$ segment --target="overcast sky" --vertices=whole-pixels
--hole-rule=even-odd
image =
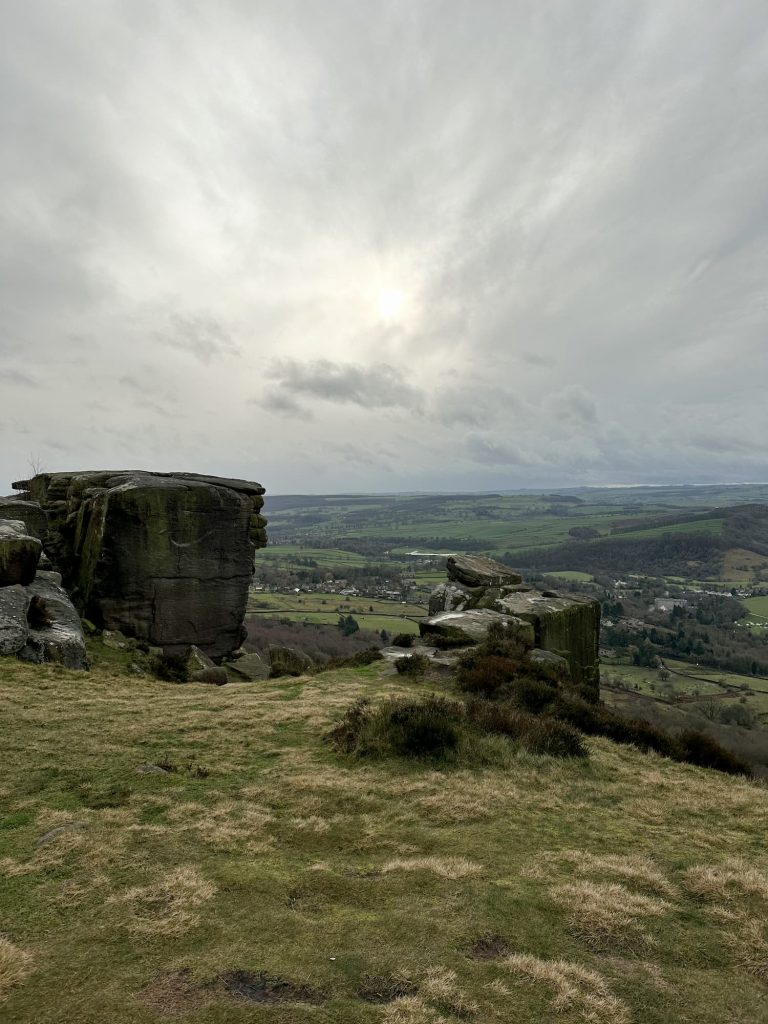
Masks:
[[[0,41],[0,494],[35,461],[47,469],[140,468],[209,472],[257,479],[272,493],[351,490],[484,489],[627,482],[768,480],[768,9],[764,0],[310,0],[5,0]]]

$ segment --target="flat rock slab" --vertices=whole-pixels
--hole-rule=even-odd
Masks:
[[[524,642],[533,645],[534,631],[530,624],[512,615],[488,609],[471,609],[464,611],[444,612],[421,621],[419,625],[420,633],[427,641],[433,639],[470,645],[480,643],[487,637],[490,627],[497,623],[503,624]]]
[[[465,555],[448,556],[446,568],[449,579],[453,581],[468,587],[497,587],[522,583],[522,576],[508,567],[494,560],[483,556]]]
[[[270,665],[255,653],[249,653],[239,657],[235,662],[226,662],[226,670],[231,679],[242,681],[256,681],[269,678],[271,670]]]
[[[36,537],[29,536],[24,521],[8,519],[0,519],[0,587],[19,584],[25,586],[31,583],[35,576],[42,551],[42,542]]]

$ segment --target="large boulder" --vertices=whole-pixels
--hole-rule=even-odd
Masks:
[[[0,501],[0,520],[11,520],[20,521],[24,524],[26,533],[43,541],[47,531],[47,515],[38,503],[17,498],[2,497]]]
[[[34,578],[42,551],[42,544],[38,538],[30,536],[24,523],[20,520],[4,519],[0,521],[0,587],[16,585],[28,585]]]
[[[29,601],[27,612],[28,633],[24,645],[17,653],[22,660],[38,663],[55,662],[72,669],[83,669],[87,667],[87,657],[82,627],[79,616],[68,596],[61,586],[61,578],[59,573],[40,571],[31,584],[25,588]]]
[[[528,622],[533,626],[536,647],[559,655],[567,660],[573,682],[578,684],[583,683],[597,687],[599,683],[599,652],[600,604],[596,599],[577,595],[560,595],[532,591],[506,594],[495,602],[498,612],[515,616]]]
[[[418,622],[421,635],[428,643],[464,645],[477,644],[485,640],[492,625],[499,623],[504,625],[512,636],[519,637],[527,646],[534,646],[534,631],[530,624],[514,616],[504,614],[488,609],[471,609],[462,611],[443,612]]]
[[[523,581],[521,575],[503,564],[484,556],[458,554],[448,557],[446,565],[447,574],[450,580],[467,587],[498,587],[519,584]]]
[[[244,654],[235,661],[226,662],[226,669],[231,679],[239,681],[257,681],[269,678],[271,673],[270,664],[263,660],[256,652]]]
[[[286,675],[295,676],[302,675],[312,670],[314,664],[311,658],[302,651],[280,645],[269,644],[268,650],[270,665],[270,676],[277,677]],[[241,665],[242,660],[236,663],[235,667]]]
[[[27,619],[27,612],[30,602],[30,596],[26,587],[15,585],[0,588],[0,656],[8,656],[17,654],[25,645],[29,632],[29,625]]]
[[[21,484],[49,515],[48,548],[80,612],[101,629],[115,630],[173,653],[181,653],[193,644],[214,660],[239,647],[245,635],[243,624],[256,547],[266,544],[262,508],[264,488],[253,482],[182,473],[102,472],[42,474]]]

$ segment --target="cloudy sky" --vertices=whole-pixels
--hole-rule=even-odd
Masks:
[[[412,0],[7,0],[0,43],[0,494],[34,462],[48,469],[105,468],[185,469],[255,478],[273,493],[351,490],[480,489],[628,482],[768,480],[768,10],[764,0]]]

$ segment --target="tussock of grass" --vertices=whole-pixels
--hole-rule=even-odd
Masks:
[[[696,865],[686,870],[683,877],[684,886],[691,895],[706,902],[730,903],[740,896],[755,896],[768,902],[768,873],[761,872],[742,859],[733,859],[718,865]]]
[[[531,982],[545,984],[553,990],[552,1008],[558,1011],[572,1011],[578,1015],[578,1019],[595,1024],[630,1024],[631,1017],[628,1007],[611,992],[604,978],[597,972],[563,959],[553,960],[544,960],[528,954],[513,954],[503,963],[511,972]]]
[[[725,936],[726,940],[733,953],[735,966],[739,969],[764,983],[768,983],[768,937],[765,921],[752,917],[745,917],[739,923],[739,927],[734,931],[726,931]]]
[[[466,996],[459,987],[456,971],[438,967],[428,969],[424,982],[421,987],[422,994],[438,1009],[459,1018],[464,1018],[472,1016],[478,1012],[478,1004]]]
[[[478,874],[483,871],[482,866],[465,858],[428,856],[430,857],[399,858],[388,861],[382,866],[381,870],[384,874],[397,871],[427,871],[447,879],[456,879]]]
[[[552,856],[558,860],[573,865],[576,870],[583,874],[608,875],[629,879],[636,886],[649,889],[664,897],[673,898],[677,895],[677,887],[670,882],[651,858],[639,855],[620,855],[610,854],[598,856],[584,850],[566,850]]]
[[[641,924],[647,919],[664,915],[671,909],[671,904],[659,898],[635,893],[619,883],[598,883],[585,880],[575,882],[556,886],[552,891],[553,900],[567,910],[570,925],[574,933],[592,949],[607,949],[622,943],[626,944],[635,941],[649,942],[650,937]]]
[[[0,1001],[4,998],[11,989],[25,978],[32,968],[32,956],[27,952],[19,948],[8,940],[0,936]]]
[[[447,1020],[419,996],[407,996],[398,999],[386,1006],[382,1020],[382,1024],[448,1024]]]
[[[194,865],[188,865],[177,868],[149,885],[131,888],[110,898],[110,902],[124,907],[126,912],[125,927],[133,934],[174,936],[180,936],[199,924],[200,919],[195,910],[215,895],[216,887],[204,877]]]

